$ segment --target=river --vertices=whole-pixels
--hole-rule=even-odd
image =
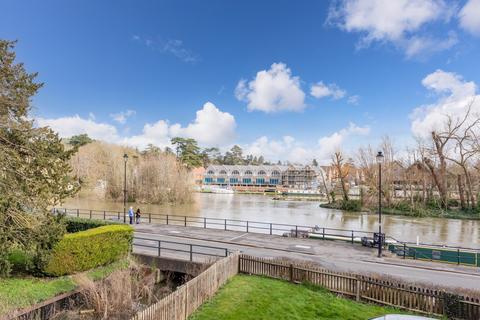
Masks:
[[[182,205],[172,205],[132,204],[135,208],[139,206],[143,212],[148,212],[175,215],[202,216],[244,220],[248,220],[303,225],[317,225],[324,227],[354,230],[374,231],[378,230],[378,216],[373,214],[344,212],[339,210],[320,208],[316,201],[295,201],[273,200],[270,196],[239,194],[216,194],[196,193],[194,203]],[[427,243],[446,244],[480,249],[480,220],[476,220],[433,218],[417,218],[401,216],[383,215],[383,228],[386,234],[399,240],[415,242],[418,235],[420,242]],[[123,211],[123,204],[119,203],[81,198],[74,198],[66,201],[63,207],[72,208]]]

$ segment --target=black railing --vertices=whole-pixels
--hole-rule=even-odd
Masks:
[[[342,237],[344,240],[353,242],[355,240],[365,236],[369,237],[373,237],[374,232],[370,232],[358,230],[352,230],[313,226],[297,225],[246,220],[203,217],[172,215],[153,213],[142,213],[141,218],[141,223],[149,223],[197,227],[208,229],[219,229],[227,231],[238,231],[250,233],[257,233],[273,235],[279,235],[295,237],[305,237],[310,233],[314,232],[326,239],[329,237]],[[123,212],[119,211],[61,208],[54,208],[53,211],[71,216],[93,219],[111,220],[123,222],[125,218]]]
[[[255,233],[296,237],[306,237],[310,233],[314,232],[318,238],[326,239],[337,239],[347,241],[353,243],[362,237],[374,238],[374,232],[333,228],[314,226],[296,225],[233,219],[172,215],[153,213],[142,213],[141,219],[141,223],[150,223],[172,225],[199,227],[207,229],[218,229],[232,231],[238,231],[250,233]],[[53,211],[71,216],[75,216],[92,219],[110,220],[123,222],[126,217],[122,211],[93,210],[87,209],[53,208]],[[480,249],[476,248],[420,243],[419,246],[423,246],[454,249],[479,251]],[[388,240],[394,241],[400,244],[412,245],[416,244],[412,242],[401,241],[386,235],[384,245],[388,246]]]
[[[179,242],[162,240],[156,239],[139,237],[135,236],[133,239],[133,246],[154,249],[158,257],[160,257],[166,252],[170,252],[179,253],[181,257],[188,256],[188,261],[194,261],[195,256],[223,257],[227,257],[229,253],[228,249],[224,248]]]

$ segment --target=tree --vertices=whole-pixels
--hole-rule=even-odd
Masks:
[[[317,167],[318,167],[318,163],[316,159],[313,159],[312,162],[312,166]]]
[[[216,147],[208,147],[210,148],[205,148],[201,153],[201,157],[203,162],[203,166],[206,167],[211,164],[221,164],[223,160],[220,152],[218,148]]]
[[[229,165],[241,165],[245,164],[245,160],[243,157],[243,151],[241,147],[237,145],[234,145],[231,149],[231,150],[226,152],[225,155],[224,160],[224,164]]]
[[[172,145],[176,146],[176,151],[177,157],[186,167],[190,169],[202,166],[203,164],[202,158],[200,154],[200,149],[195,139],[189,138],[174,137],[171,140]]]
[[[93,142],[94,140],[90,138],[87,134],[81,134],[79,135],[75,135],[71,137],[70,138],[68,143],[72,146],[76,148],[78,148],[89,143]]]
[[[337,177],[339,179],[341,186],[344,201],[349,201],[348,190],[346,179],[348,177],[349,173],[349,168],[350,166],[346,163],[345,162],[342,154],[340,151],[336,151],[338,152],[335,152],[332,158],[332,164],[334,167],[336,171]]]
[[[34,127],[29,114],[31,109],[30,100],[43,85],[35,81],[36,73],[28,74],[22,63],[15,63],[14,42],[0,40],[0,164],[1,170],[0,179],[0,273],[7,274],[10,266],[5,256],[13,246],[28,247],[39,253],[46,247],[50,247],[61,236],[61,232],[49,238],[49,243],[35,242],[38,231],[49,232],[47,227],[56,223],[51,217],[48,208],[57,204],[63,199],[73,195],[78,191],[78,185],[70,176],[71,170],[69,161],[75,149],[67,151],[56,133],[46,127]]]

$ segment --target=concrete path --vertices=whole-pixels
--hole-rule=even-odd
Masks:
[[[279,258],[284,257],[315,262],[328,269],[339,271],[349,271],[366,274],[380,274],[402,279],[410,282],[432,284],[447,287],[458,287],[467,289],[480,290],[480,268],[451,265],[432,262],[397,258],[388,252],[384,258],[376,258],[376,249],[368,248],[343,242],[290,238],[252,233],[170,225],[135,225],[135,236],[150,239],[175,241],[187,244],[212,246],[227,249],[233,251],[237,250],[250,255],[268,258]],[[135,251],[142,250],[156,255],[156,249],[134,247]]]

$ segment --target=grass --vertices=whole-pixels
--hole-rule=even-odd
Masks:
[[[338,297],[321,288],[309,285],[297,285],[282,281],[257,276],[237,275],[221,288],[214,298],[203,304],[188,320],[205,320],[209,319],[228,320],[293,319],[343,319],[347,320],[366,319],[390,313],[402,313],[395,309],[381,307],[369,304],[359,303],[343,298]]]
[[[60,294],[74,290],[78,286],[71,276],[65,276],[54,278],[16,277],[0,279],[0,315],[41,302]],[[96,268],[86,272],[89,278],[93,280],[98,280],[106,277],[116,270],[127,268],[129,266],[129,262],[126,258],[108,265]]]

